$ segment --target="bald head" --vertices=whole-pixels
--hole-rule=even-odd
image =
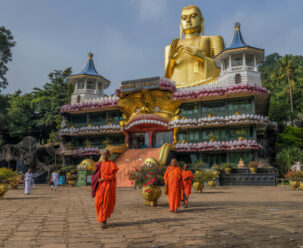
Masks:
[[[176,159],[172,159],[170,165],[173,166],[177,166],[177,160]]]
[[[104,161],[108,161],[110,156],[110,151],[107,149],[106,148],[103,152],[103,155],[102,153]]]

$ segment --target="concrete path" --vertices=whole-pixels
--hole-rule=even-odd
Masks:
[[[116,209],[109,221],[110,227],[102,231],[96,220],[95,210],[89,187],[73,188],[66,186],[60,187],[57,192],[51,192],[48,185],[37,185],[30,196],[23,195],[23,189],[9,190],[4,199],[0,201],[0,247],[19,247],[70,248],[109,247],[129,247],[133,248],[140,247],[252,247],[288,247],[299,248],[303,247],[303,191],[293,191],[289,186],[273,187],[219,187],[215,190],[207,189],[201,194],[193,193],[190,198],[190,208],[185,209],[181,206],[179,214],[169,213],[166,195],[161,196],[158,207],[152,208],[143,206],[140,191],[126,188],[118,189]]]

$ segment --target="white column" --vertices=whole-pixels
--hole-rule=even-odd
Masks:
[[[221,60],[221,73],[223,70],[223,60]]]
[[[229,66],[230,70],[232,66],[232,59],[230,54],[229,56]]]
[[[256,55],[253,55],[254,65],[254,70],[257,71],[257,66]]]
[[[247,54],[243,53],[243,64],[242,62],[243,66],[246,66],[246,55]]]

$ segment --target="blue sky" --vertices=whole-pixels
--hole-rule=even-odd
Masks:
[[[106,93],[112,93],[114,89],[119,87],[121,81],[126,80],[160,75],[164,74],[164,47],[174,38],[178,37],[180,12],[183,7],[192,4],[199,5],[205,20],[205,35],[222,35],[228,47],[232,39],[234,23],[240,21],[242,33],[246,42],[250,45],[265,49],[267,55],[274,52],[282,54],[303,54],[303,20],[302,16],[303,0],[210,0],[85,0],[0,0],[0,24],[11,30],[17,43],[13,51],[13,61],[9,63],[9,71],[7,75],[9,82],[9,87],[2,93],[11,93],[19,89],[25,92],[30,92],[33,87],[40,87],[49,80],[47,76],[52,70],[72,67],[74,74],[80,71],[85,67],[88,52],[93,52],[96,70],[111,81],[111,85]]]

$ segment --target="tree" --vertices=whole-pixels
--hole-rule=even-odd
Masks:
[[[2,87],[4,90],[8,84],[7,79],[5,75],[8,70],[7,63],[12,60],[12,54],[11,50],[13,46],[14,47],[16,43],[14,42],[13,37],[10,30],[6,29],[3,25],[0,28],[0,94]]]
[[[303,98],[303,56],[286,55],[283,57],[276,53],[266,56],[264,61],[259,67],[261,74],[262,83],[265,87],[271,91],[271,96],[269,110],[269,115],[270,119],[274,121],[283,122],[288,119],[292,119],[297,117],[299,113],[302,113],[303,109],[302,96]]]
[[[34,88],[33,94],[33,98],[31,102],[32,106],[34,110],[35,119],[34,123],[36,128],[39,132],[39,139],[45,141],[50,138],[52,141],[56,140],[56,134],[60,126],[62,118],[59,114],[61,106],[68,103],[72,92],[72,88],[71,84],[68,84],[68,79],[71,74],[71,68],[68,68],[63,71],[61,70],[56,70],[52,72],[48,75],[50,82],[46,83],[42,88]]]
[[[34,136],[35,128],[33,120],[34,120],[34,111],[31,105],[31,101],[34,99],[31,93],[21,95],[21,91],[18,91],[10,97],[9,102],[9,106],[7,115],[8,117],[8,125],[9,133],[10,137],[15,137],[21,139],[26,136]]]
[[[0,132],[0,147],[6,141],[9,135],[8,134],[8,128],[7,113],[9,106],[9,100],[10,96],[8,95],[2,95],[0,94]]]

